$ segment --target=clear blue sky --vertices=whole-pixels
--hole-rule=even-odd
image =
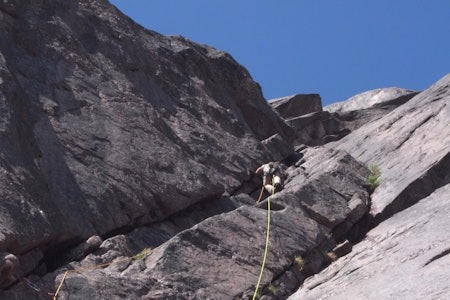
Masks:
[[[377,88],[393,86],[415,90],[425,89],[450,71],[450,0],[296,0],[228,0],[224,1],[204,0],[109,0],[121,11],[146,28],[168,35],[181,35],[195,42],[209,45],[229,53],[241,64],[248,69],[253,78],[261,85],[265,98],[270,99],[298,93],[320,93],[324,105],[344,100],[358,93]]]

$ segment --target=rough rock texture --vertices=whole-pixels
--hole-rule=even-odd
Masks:
[[[350,254],[340,259],[319,274],[307,279],[301,289],[289,298],[293,300],[318,299],[448,299],[450,292],[448,280],[450,261],[450,217],[450,185],[448,184],[413,206],[401,212],[380,224],[368,233],[364,241],[355,246]]]
[[[349,133],[349,129],[344,127],[335,116],[326,111],[322,112],[317,112],[291,118],[286,120],[286,123],[294,129],[295,135],[293,143],[297,145],[303,144],[311,146],[322,145],[328,142],[338,140]]]
[[[321,145],[338,140],[360,127],[378,119],[382,117],[399,106],[405,103],[419,93],[397,88],[385,88],[370,91],[356,95],[345,101],[332,104],[325,107],[323,111],[316,106],[321,105],[320,95],[298,95],[272,100],[271,105],[286,121],[294,130],[294,144],[303,144],[312,146]],[[298,107],[301,105],[305,107]]]
[[[47,250],[51,247],[67,247],[94,234],[104,235],[122,228],[161,220],[200,201],[220,196],[224,191],[232,192],[248,179],[258,164],[270,158],[270,154],[260,141],[278,132],[284,138],[289,135],[289,129],[264,100],[260,88],[251,78],[247,71],[227,54],[206,46],[200,46],[181,37],[166,37],[138,26],[122,15],[106,1],[16,1],[0,2],[1,27],[0,32],[0,175],[1,222],[0,229],[0,248],[15,254],[23,254],[33,249]]]
[[[381,88],[364,92],[356,95],[344,101],[340,102],[333,103],[324,107],[324,110],[331,112],[344,112],[364,110],[369,108],[386,106],[389,105],[399,105],[404,103],[410,99],[414,95],[418,93],[413,91],[394,87],[390,88]]]
[[[106,295],[119,298],[126,295],[127,299],[204,299],[212,296],[216,299],[245,298],[252,293],[258,278],[264,246],[268,203],[264,201],[254,207],[255,200],[244,194],[221,198],[214,206],[227,206],[227,212],[206,218],[202,221],[190,215],[190,224],[181,225],[183,217],[179,216],[157,226],[143,227],[125,235],[119,235],[106,240],[98,249],[79,263],[72,263],[47,275],[34,283],[44,290],[55,290],[66,269],[79,271],[69,273],[60,295],[63,299],[75,297],[97,299]],[[327,263],[325,256],[316,253],[330,251],[337,244],[331,236],[333,230],[346,222],[356,222],[363,216],[355,206],[349,205],[355,194],[366,204],[369,197],[363,185],[368,170],[345,153],[321,148],[317,149],[305,149],[301,154],[301,167],[291,167],[285,189],[271,197],[271,240],[262,287],[278,278],[279,295],[288,296],[308,274],[313,274]],[[302,270],[297,269],[293,262],[296,255],[308,256],[311,263]],[[126,259],[141,251],[152,248],[147,257],[138,260]],[[14,293],[24,296],[29,288],[25,283],[18,286]],[[98,270],[94,266],[114,262]],[[166,228],[170,223],[172,229]],[[205,212],[204,217],[210,214]]]
[[[340,128],[345,128],[351,132],[371,122],[379,119],[401,105],[405,103],[419,93],[417,92],[396,88],[383,88],[362,93],[352,97],[345,101],[332,104],[324,107],[324,111],[329,111],[338,123]]]
[[[377,165],[381,171],[380,184],[371,196],[371,209],[368,216],[361,223],[369,228],[377,226],[367,233],[360,243],[353,247],[353,251],[333,264],[324,271],[307,280],[290,299],[358,299],[362,298],[375,299],[447,299],[450,295],[450,288],[448,281],[450,267],[448,235],[450,200],[450,166],[449,162],[450,136],[450,111],[448,105],[450,98],[450,75],[446,75],[435,84],[382,118],[364,126],[335,143],[328,144],[327,147],[349,151],[351,155],[365,163]]]
[[[296,107],[298,113],[285,120],[263,99],[260,89],[245,69],[224,52],[177,37],[167,37],[139,27],[104,0],[85,1],[9,0],[0,2],[0,251],[0,299],[251,299],[259,276],[266,240],[269,199],[271,211],[267,261],[258,293],[265,299],[285,299],[300,287],[301,299],[335,298],[415,298],[413,291],[422,298],[450,298],[448,229],[450,150],[450,74],[420,94],[398,89],[386,89],[357,96],[337,112],[322,111],[313,100],[310,107]],[[287,164],[284,190],[255,204],[260,195],[261,179],[253,173],[258,166],[272,159]],[[367,164],[376,164],[381,171],[380,186],[369,185]],[[367,99],[369,107],[360,106]]]
[[[449,182],[450,178],[450,108],[448,104],[450,99],[450,75],[447,75],[432,86],[382,118],[355,131],[338,142],[330,144],[332,148],[345,150],[357,159],[367,164],[373,164],[378,166],[381,172],[380,185],[372,196],[371,216],[376,219],[383,219],[389,216],[427,196],[437,188]]]
[[[269,100],[269,104],[285,119],[287,119],[316,112],[322,112],[322,105],[321,98],[319,94],[298,94],[290,96]]]

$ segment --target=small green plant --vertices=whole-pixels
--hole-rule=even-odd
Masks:
[[[377,187],[380,183],[380,178],[381,174],[379,169],[377,165],[373,164],[370,164],[368,167],[370,174],[368,175],[367,182],[373,189]]]
[[[145,258],[151,253],[151,249],[149,248],[145,248],[147,249],[143,249],[143,250],[132,257],[132,260],[137,261],[137,260],[141,260]]]
[[[267,287],[268,292],[273,296],[276,296],[278,292],[278,288],[274,285],[271,283],[269,283],[269,285]]]
[[[305,262],[302,256],[300,255],[296,255],[294,258],[294,265],[298,267],[301,271],[302,270],[305,264]]]

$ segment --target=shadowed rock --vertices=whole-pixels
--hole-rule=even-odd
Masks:
[[[214,205],[229,205],[228,212],[212,216],[203,220],[180,216],[156,226],[150,226],[137,229],[126,235],[118,235],[107,240],[95,251],[79,263],[73,263],[46,276],[39,282],[42,286],[58,284],[65,268],[82,270],[100,264],[114,262],[102,270],[90,270],[88,277],[83,271],[70,273],[66,278],[64,288],[61,292],[61,297],[70,297],[72,291],[77,291],[77,295],[94,298],[98,298],[106,294],[112,297],[126,294],[128,299],[137,299],[141,297],[172,298],[203,298],[213,295],[218,298],[244,297],[253,290],[258,278],[265,242],[268,203],[266,199],[256,206],[251,205],[255,200],[244,194],[222,199]],[[271,215],[270,244],[262,287],[275,280],[297,272],[296,279],[280,288],[280,295],[289,295],[307,275],[316,272],[327,264],[326,257],[316,253],[331,251],[337,245],[330,236],[334,228],[347,221],[357,222],[350,204],[355,192],[368,199],[363,182],[368,170],[344,153],[320,148],[304,150],[301,166],[289,168],[285,189],[271,197]],[[299,254],[308,258],[308,263],[302,271],[296,270],[293,263],[295,256]],[[153,249],[145,259],[136,261],[123,260],[147,248]],[[204,210],[205,217],[210,213]]]
[[[269,104],[285,119],[287,119],[304,115],[311,113],[318,112],[322,112],[322,105],[321,98],[319,94],[298,94],[290,96],[269,100]]]
[[[43,4],[39,1],[7,1],[0,4],[2,21],[0,29],[0,172],[3,177],[0,183],[0,197],[2,205],[0,247],[13,253],[20,254],[37,247],[48,248],[53,252],[69,247],[94,234],[107,235],[119,229],[161,220],[198,202],[219,196],[225,191],[232,192],[251,177],[252,172],[261,162],[269,159],[270,155],[260,141],[278,133],[281,140],[288,139],[289,129],[264,100],[259,86],[252,79],[248,72],[229,55],[207,46],[202,46],[180,37],[167,37],[140,27],[121,14],[106,1],[55,1]]]

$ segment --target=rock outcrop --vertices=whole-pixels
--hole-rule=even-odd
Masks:
[[[420,93],[385,116],[360,128],[337,142],[328,144],[327,147],[344,150],[363,163],[376,165],[380,170],[379,184],[371,196],[371,208],[369,213],[361,223],[371,230],[349,255],[339,260],[322,272],[307,280],[300,289],[290,299],[347,299],[351,298],[386,299],[446,299],[450,290],[445,278],[449,277],[450,249],[448,232],[450,201],[450,167],[449,163],[450,135],[450,110],[448,106],[450,98],[450,75],[447,75],[428,89]]]
[[[259,86],[231,56],[206,45],[200,45],[179,36],[168,37],[140,27],[104,0],[54,1],[9,0],[0,3],[0,246],[2,253],[0,272],[0,299],[251,299],[255,292],[266,247],[267,257],[257,293],[264,299],[365,298],[445,298],[449,296],[448,224],[450,169],[449,159],[450,139],[450,74],[422,93],[399,89],[383,89],[360,94],[346,102],[322,109],[319,95],[296,95],[267,103]],[[272,195],[264,194],[255,169],[267,161],[280,161],[286,165],[284,190]],[[380,169],[380,178],[370,181],[370,164]],[[406,272],[407,284],[400,278]]]
[[[428,299],[446,299],[449,295],[449,287],[448,280],[450,261],[450,233],[448,229],[450,225],[450,185],[447,184],[413,206],[395,215],[370,231],[362,242],[355,246],[350,254],[338,260],[321,273],[306,280],[302,288],[288,299]]]
[[[340,102],[336,102],[326,106],[324,109],[330,112],[341,112],[359,111],[377,107],[385,107],[390,105],[394,105],[398,106],[407,102],[412,97],[417,94],[417,92],[409,90],[393,87],[389,88],[381,88],[364,92],[356,95],[344,101]]]
[[[0,188],[2,203],[1,248],[19,255],[33,249],[76,243],[94,234],[104,235],[122,228],[159,221],[200,201],[220,196],[225,191],[232,192],[248,179],[259,163],[272,157],[260,141],[277,133],[285,140],[290,133],[282,128],[288,128],[267,105],[258,86],[246,71],[227,54],[206,46],[197,45],[181,37],[166,37],[141,28],[122,15],[106,1],[42,1],[8,1],[1,4],[0,58],[1,144],[0,171],[3,177]]]
[[[450,157],[450,108],[448,104],[450,96],[450,77],[448,74],[432,86],[382,118],[355,131],[350,135],[335,143],[329,144],[332,148],[345,150],[358,160],[366,164],[376,164],[381,170],[380,186],[372,196],[371,216],[376,220],[382,220],[426,197],[439,187],[449,183]]]
[[[269,100],[269,104],[279,113],[282,118],[286,119],[293,118],[308,114],[322,111],[322,103],[321,98],[319,94],[298,94],[285,97]]]
[[[419,93],[417,92],[396,88],[384,88],[370,91],[359,94],[345,101],[332,104],[327,106],[322,110],[320,96],[316,94],[308,95],[301,94],[272,100],[268,102],[294,130],[294,144],[303,144],[311,146],[323,145],[333,141],[339,140],[351,132],[368,123],[377,120],[399,106],[405,103]]]

